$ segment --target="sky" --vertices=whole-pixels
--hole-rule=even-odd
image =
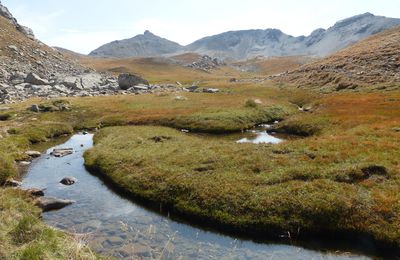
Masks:
[[[37,38],[48,45],[61,47],[85,54],[108,42],[129,38],[148,30],[157,35],[179,43],[185,45],[204,37],[232,30],[257,29],[277,28],[288,34],[295,36],[308,35],[316,28],[328,28],[338,21],[355,15],[370,12],[377,15],[400,18],[400,0],[272,0],[125,0],[2,0],[3,5],[7,6],[20,23],[33,29]]]

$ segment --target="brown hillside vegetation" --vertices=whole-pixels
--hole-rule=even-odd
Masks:
[[[192,84],[195,80],[196,82],[213,81],[219,81],[228,82],[230,78],[235,77],[246,76],[247,73],[239,73],[236,69],[226,66],[220,67],[212,71],[212,73],[191,68],[178,64],[177,61],[166,58],[159,57],[149,58],[137,58],[115,59],[94,58],[86,56],[80,59],[81,64],[95,69],[98,71],[111,73],[115,75],[122,73],[133,73],[141,76],[147,79],[152,83],[173,83],[177,81],[181,82],[183,84]],[[188,60],[194,58],[192,55],[177,57],[179,58]]]
[[[24,34],[18,31],[8,20],[0,16],[0,65],[2,69],[11,68],[7,71],[18,71],[26,73],[33,72],[38,74],[44,76],[59,72],[66,72],[73,73],[79,70],[83,70],[83,67],[67,60],[62,54],[38,41],[27,38]],[[0,79],[5,76],[0,73]]]
[[[328,90],[338,90],[364,88],[368,86],[383,89],[390,89],[399,88],[396,84],[400,82],[400,27],[397,27],[371,37],[331,56],[327,58],[302,67],[279,77],[278,80],[282,82],[287,82],[295,85],[302,86],[316,87]]]
[[[173,60],[181,64],[190,64],[199,60],[200,58],[201,60],[201,55],[196,53],[184,53],[182,54],[181,54],[170,57]]]

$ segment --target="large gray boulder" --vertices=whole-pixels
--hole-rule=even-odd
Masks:
[[[118,83],[120,88],[124,90],[126,90],[130,88],[141,84],[148,85],[149,85],[149,82],[146,80],[136,75],[132,74],[124,73],[126,74],[120,74],[118,78]]]
[[[76,90],[82,90],[83,88],[80,78],[72,76],[68,76],[66,77],[60,81],[60,83],[68,88]]]
[[[81,84],[84,89],[90,89],[97,88],[102,85],[103,81],[102,82],[102,77],[100,74],[96,73],[90,73],[81,76]]]
[[[75,201],[69,200],[60,199],[52,197],[41,197],[37,200],[36,205],[38,206],[45,212],[53,210],[56,210],[61,209],[65,207],[74,203],[75,203]]]
[[[35,85],[49,85],[49,81],[44,79],[43,79],[39,76],[34,73],[29,73],[25,79],[25,82],[28,83]]]

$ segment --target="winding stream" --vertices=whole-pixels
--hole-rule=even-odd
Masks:
[[[44,213],[43,218],[49,224],[61,229],[82,234],[84,238],[95,251],[102,254],[128,259],[308,259],[369,259],[368,257],[342,252],[327,252],[305,249],[301,247],[281,244],[260,243],[239,239],[178,222],[156,213],[118,195],[111,190],[98,178],[88,173],[84,167],[83,151],[92,147],[92,134],[86,135],[75,135],[60,147],[69,147],[74,148],[76,152],[72,155],[61,158],[50,157],[49,153],[52,149],[32,164],[23,182],[24,187],[46,188],[46,196],[75,200],[76,203],[61,210]],[[77,177],[78,181],[74,186],[64,186],[58,183],[65,176]]]

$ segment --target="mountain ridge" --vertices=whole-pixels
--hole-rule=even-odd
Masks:
[[[142,55],[146,56],[159,55],[176,52],[180,50],[183,46],[177,43],[155,35],[147,30],[142,34],[140,34],[128,39],[118,40],[105,44],[94,50],[88,56],[105,57],[114,57],[121,58],[129,56],[130,57],[134,57],[137,55]]]
[[[400,19],[376,16],[368,12],[338,21],[332,26],[327,29],[320,28],[315,30],[308,36],[293,36],[286,34],[278,29],[257,29],[230,31],[202,38],[188,45],[184,46],[155,35],[148,31],[141,35],[120,41],[114,41],[98,48],[89,54],[90,56],[101,57],[113,57],[117,58],[128,57],[144,57],[168,55],[175,55],[180,53],[191,52],[229,60],[243,60],[261,56],[267,57],[305,55],[323,57],[338,51],[370,36],[383,31],[394,27],[400,24]],[[153,50],[156,45],[161,46],[165,45],[167,47],[159,50]],[[134,46],[134,51],[129,51],[129,45]]]

